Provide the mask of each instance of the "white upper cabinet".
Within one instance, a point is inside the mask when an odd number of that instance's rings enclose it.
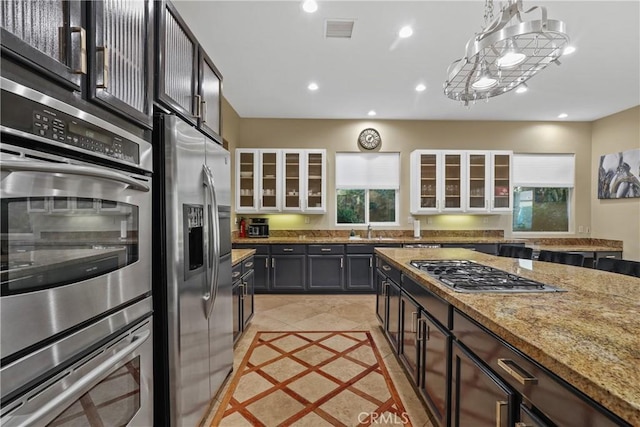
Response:
[[[466,207],[468,212],[488,212],[490,205],[490,170],[491,170],[489,153],[485,151],[466,151],[466,165],[467,187],[465,202]]]
[[[258,178],[259,170],[258,166],[259,154],[259,150],[253,150],[237,149],[235,153],[236,159],[236,179],[235,186],[236,212],[241,213],[258,212]]]
[[[236,212],[241,213],[272,213],[283,212],[326,213],[326,150],[270,149],[236,149]]]
[[[490,191],[491,203],[490,210],[493,212],[512,212],[512,151],[493,151],[491,154],[491,172]]]
[[[305,162],[304,166],[305,170],[303,177],[305,179],[304,186],[305,197],[303,199],[303,211],[307,213],[326,213],[326,150],[322,149],[315,150],[304,150],[304,156]]]
[[[415,215],[426,214],[457,213],[497,213],[511,211],[510,197],[511,193],[511,152],[505,151],[496,152],[482,151],[414,150],[411,154],[410,201],[411,213]]]

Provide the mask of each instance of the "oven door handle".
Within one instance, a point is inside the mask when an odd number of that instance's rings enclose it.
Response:
[[[65,407],[77,399],[81,396],[116,365],[142,345],[149,337],[151,330],[145,330],[144,332],[134,335],[128,345],[107,359],[89,373],[82,377],[67,389],[53,399],[46,403],[36,411],[31,414],[26,420],[20,422],[20,426],[24,427],[41,424],[43,419],[61,406]]]
[[[101,178],[119,182],[126,184],[132,189],[145,192],[149,192],[150,188],[145,184],[120,172],[85,166],[60,163],[46,163],[27,161],[22,161],[9,160],[0,162],[0,167],[4,170],[17,172],[18,171],[38,172],[49,173],[57,173]]]

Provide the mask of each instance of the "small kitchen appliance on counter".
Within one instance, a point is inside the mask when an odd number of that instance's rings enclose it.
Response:
[[[415,260],[410,262],[410,265],[419,269],[454,291],[471,293],[478,292],[505,292],[509,293],[542,292],[563,292],[564,290],[498,269],[466,260]]]
[[[253,238],[269,238],[269,227],[267,218],[251,218],[251,221],[248,227],[248,237]]]

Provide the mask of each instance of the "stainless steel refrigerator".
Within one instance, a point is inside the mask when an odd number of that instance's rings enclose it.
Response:
[[[156,250],[154,270],[154,313],[158,324],[155,349],[157,366],[155,372],[160,381],[155,390],[156,425],[185,426],[196,426],[205,414],[209,404],[232,369],[233,357],[231,251],[230,220],[231,184],[229,152],[175,115],[156,115],[154,133],[159,136],[155,141],[156,162],[162,179],[162,189],[155,197],[155,225],[154,246]]]

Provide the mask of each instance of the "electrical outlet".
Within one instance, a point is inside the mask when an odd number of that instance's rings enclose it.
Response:
[[[579,226],[578,231],[579,233],[583,233],[584,232],[584,228],[581,224],[581,226]]]
[[[585,228],[585,233],[590,233],[590,228],[591,227],[587,226]]]
[[[310,218],[307,216],[305,216],[304,222],[305,224],[309,224],[310,222]]]

